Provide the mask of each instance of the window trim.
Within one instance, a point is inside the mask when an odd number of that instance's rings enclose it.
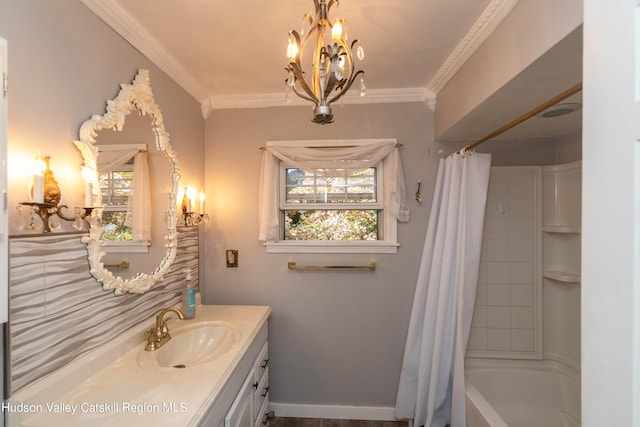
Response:
[[[286,240],[280,240],[276,242],[270,241],[264,244],[268,253],[320,253],[333,254],[337,253],[352,254],[396,254],[400,243],[383,240],[357,241],[318,241]]]
[[[286,198],[287,188],[287,169],[293,168],[281,161],[279,168],[279,196],[286,196],[284,197],[279,197],[279,204],[280,210],[305,210],[303,207],[313,206],[315,210],[331,210],[336,209],[345,210],[349,209],[366,210],[383,210],[384,189],[384,185],[382,181],[379,177],[384,176],[384,171],[382,162],[372,166],[368,169],[375,169],[375,175],[376,201],[365,203],[326,203],[318,202],[296,203],[287,202]],[[343,169],[352,169],[350,168],[340,168]]]
[[[321,253],[334,254],[338,253],[353,254],[395,254],[400,245],[397,241],[397,219],[386,213],[385,205],[384,176],[383,160],[377,164],[371,166],[377,168],[378,203],[372,204],[371,209],[378,209],[382,218],[378,225],[382,230],[382,240],[347,240],[337,241],[315,240],[281,240],[263,242],[267,253]],[[286,191],[286,175],[283,171],[289,167],[296,167],[279,160],[279,175],[277,192],[279,209],[282,210],[291,206],[285,203],[283,191]],[[363,140],[352,141],[348,140],[333,140],[331,141],[312,141],[314,146],[331,147],[362,144]],[[310,141],[288,141],[289,144],[310,145]],[[280,219],[280,227],[284,226]],[[301,204],[295,207],[302,208]],[[374,142],[383,140],[370,140]],[[358,206],[362,209],[366,206]],[[336,209],[336,205],[331,206]]]

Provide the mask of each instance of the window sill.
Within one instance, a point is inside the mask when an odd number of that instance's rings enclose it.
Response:
[[[277,241],[267,242],[264,244],[268,253],[350,253],[367,254],[380,253],[393,254],[397,253],[398,243],[394,242],[380,241],[282,241]]]
[[[150,241],[107,241],[101,248],[106,254],[115,253],[148,253],[149,251]]]

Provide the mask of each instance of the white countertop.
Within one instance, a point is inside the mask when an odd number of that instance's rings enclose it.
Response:
[[[144,334],[155,322],[155,313],[151,319],[123,334],[113,341],[18,392],[2,408],[8,415],[8,426],[40,427],[47,426],[155,426],[186,426],[197,425],[217,398],[222,388],[231,375],[255,337],[270,315],[271,309],[265,306],[199,306],[196,318],[191,320],[173,320],[169,322],[170,332],[196,322],[215,321],[232,323],[239,332],[238,340],[232,345],[230,350],[209,362],[182,369],[166,368],[151,370],[141,368],[136,360],[146,343]]]

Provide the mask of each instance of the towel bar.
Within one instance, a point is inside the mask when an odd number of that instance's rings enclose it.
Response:
[[[365,266],[339,266],[317,265],[298,265],[293,261],[288,261],[288,268],[291,270],[338,270],[361,271],[366,271],[364,270],[372,271],[376,270],[377,263],[374,261],[369,262],[369,264]]]
[[[117,264],[106,264],[105,263],[104,268],[108,269],[117,270],[124,269],[128,269],[130,266],[130,262],[128,261],[123,261]]]

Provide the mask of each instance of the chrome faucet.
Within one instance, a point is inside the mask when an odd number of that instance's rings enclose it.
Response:
[[[162,310],[156,317],[156,325],[145,332],[145,336],[147,336],[147,343],[145,347],[145,351],[155,351],[171,339],[168,327],[166,323],[168,319],[164,321],[164,316],[173,311],[177,315],[180,320],[184,319],[183,313],[178,308],[173,307]]]

